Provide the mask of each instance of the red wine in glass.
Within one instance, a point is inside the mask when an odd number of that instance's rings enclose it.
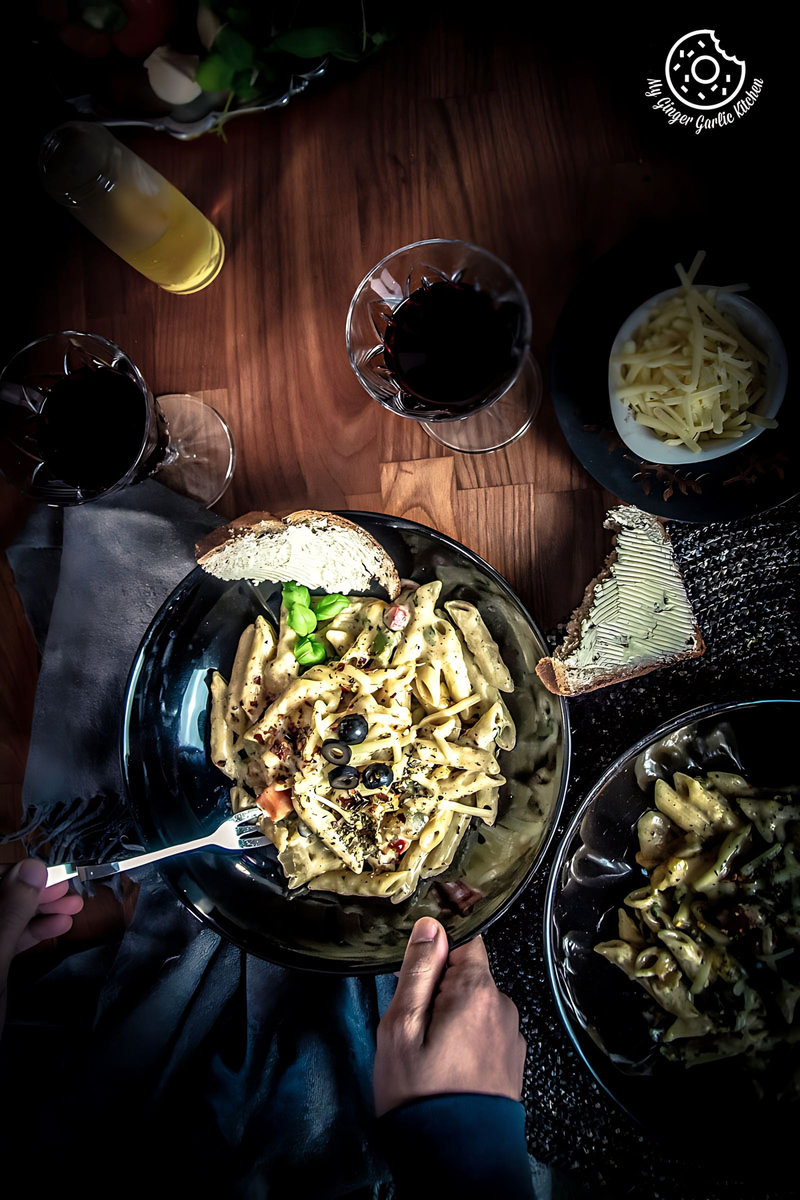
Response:
[[[464,454],[497,451],[520,438],[529,428],[541,403],[542,374],[530,351],[532,324],[530,306],[519,279],[497,255],[460,239],[432,238],[409,244],[383,257],[362,279],[351,298],[344,333],[349,360],[359,382],[380,405],[399,416],[415,420],[433,441]]]
[[[137,464],[147,426],[147,417],[139,387],[127,376],[106,365],[95,369],[85,366],[58,379],[47,390],[38,418],[38,449],[47,473],[86,494],[105,492],[130,473]]]
[[[170,489],[210,508],[227,489],[236,461],[231,433],[221,415],[200,397],[186,394],[153,395],[138,368],[118,346],[99,335],[76,331],[63,331],[38,338],[16,353],[0,374],[0,471],[14,486],[35,500],[62,507],[104,498],[153,476]]]
[[[398,389],[404,411],[427,419],[452,420],[462,418],[484,406],[516,371],[527,349],[524,338],[525,316],[523,308],[512,300],[497,300],[487,291],[456,278],[426,283],[414,290],[389,316],[383,341],[385,367]]]
[[[79,504],[119,490],[152,474],[166,453],[169,434],[153,398],[136,367],[114,344],[96,335],[68,331],[38,339],[18,353],[0,377],[0,469],[9,481],[32,498],[56,505]]]

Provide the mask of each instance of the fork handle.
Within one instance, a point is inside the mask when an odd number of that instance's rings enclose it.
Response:
[[[79,876],[83,881],[104,878],[124,871],[128,871],[141,866],[207,846],[216,844],[216,835],[208,836],[115,862],[82,867],[79,870]]]

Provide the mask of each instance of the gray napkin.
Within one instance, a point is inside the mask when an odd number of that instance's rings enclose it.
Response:
[[[143,634],[163,602],[194,565],[194,543],[223,520],[151,479],[103,501],[59,510],[38,508],[8,554],[18,589],[43,655],[23,791],[24,837],[35,851],[46,829],[51,861],[69,860],[84,853],[100,857],[122,853],[133,830],[122,797],[119,743],[123,701],[128,672]]]

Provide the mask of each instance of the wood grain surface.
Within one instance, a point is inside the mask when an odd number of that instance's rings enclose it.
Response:
[[[484,19],[458,20],[421,8],[383,52],[358,66],[337,68],[284,109],[232,120],[221,135],[183,143],[149,129],[125,128],[115,132],[182,190],[218,225],[226,244],[226,263],[216,282],[195,296],[172,296],[141,277],[41,194],[33,167],[38,137],[61,117],[45,90],[9,131],[12,177],[4,199],[7,226],[20,250],[9,266],[2,344],[3,359],[31,337],[64,328],[91,330],[117,341],[138,364],[155,393],[196,392],[211,396],[231,426],[238,454],[235,478],[216,509],[227,518],[257,507],[284,513],[300,507],[372,510],[404,516],[439,529],[480,553],[509,580],[545,631],[568,617],[608,550],[601,519],[612,500],[569,452],[547,388],[547,352],[560,311],[581,271],[646,217],[681,217],[717,203],[708,158],[724,158],[726,148],[670,128],[643,98],[646,55],[628,53],[636,38],[620,42],[619,31],[536,14],[522,21],[499,5],[488,30]],[[455,455],[430,440],[418,425],[380,409],[356,381],[345,352],[345,316],[354,289],[369,267],[393,249],[421,238],[460,237],[487,248],[511,265],[528,294],[533,314],[533,351],[545,370],[545,400],[532,430],[505,451],[482,456]],[[36,651],[5,560],[0,565],[2,620],[0,815],[3,831],[16,829],[37,672]],[[30,506],[0,481],[0,536],[8,546]],[[667,25],[655,41],[639,30],[639,48],[669,46]],[[750,130],[736,136],[758,138],[757,117]],[[750,195],[748,220],[760,219]]]

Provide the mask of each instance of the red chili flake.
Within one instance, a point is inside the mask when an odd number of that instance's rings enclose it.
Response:
[[[254,700],[249,703],[249,708],[252,710],[258,708],[258,701]]]
[[[405,824],[406,822],[406,815],[401,812],[397,812],[397,818],[399,822]]]
[[[397,852],[398,853],[402,853],[410,843],[407,840],[401,837],[399,837],[388,843],[388,848]]]
[[[253,678],[253,682],[257,685],[261,685],[262,681],[262,676],[260,675],[255,675]]]
[[[259,733],[254,733],[252,738],[261,744],[264,744],[264,740],[263,736]]]

